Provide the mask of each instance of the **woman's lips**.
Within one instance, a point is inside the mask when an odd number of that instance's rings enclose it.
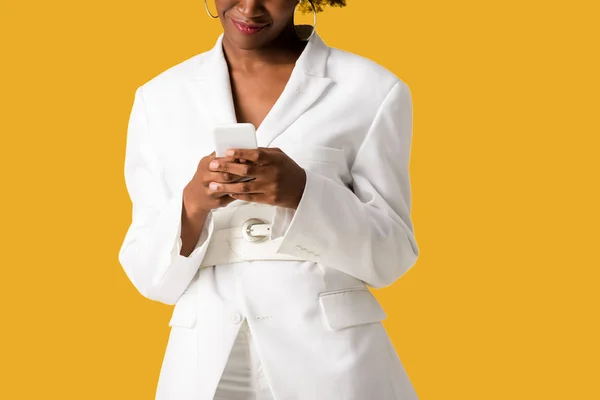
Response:
[[[251,35],[256,33],[260,31],[268,25],[248,25],[238,21],[232,19],[232,23],[237,27],[240,32],[244,34]]]

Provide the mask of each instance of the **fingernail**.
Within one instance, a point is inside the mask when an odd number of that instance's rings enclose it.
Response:
[[[218,168],[219,164],[217,161],[212,161],[211,163],[210,161],[209,167],[215,169],[213,168]]]
[[[219,185],[217,183],[213,182],[212,181],[209,185],[210,189],[214,190],[218,189]]]
[[[226,151],[226,155],[231,156],[233,156],[235,153],[236,152],[232,149],[230,149]]]

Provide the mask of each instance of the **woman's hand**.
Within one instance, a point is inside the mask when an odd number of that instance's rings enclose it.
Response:
[[[235,161],[230,157],[216,157],[214,152],[202,158],[193,177],[184,189],[183,198],[185,210],[190,215],[196,215],[208,212],[213,209],[226,206],[236,200],[225,193],[212,190],[208,187],[211,182],[226,183],[230,183],[240,179],[244,176],[235,175],[230,172],[225,172],[211,171],[208,166],[211,161],[216,160],[220,163],[224,163],[230,161]]]
[[[229,149],[234,153],[227,153],[227,159],[217,159],[215,164],[208,167],[216,173],[230,173],[236,176],[250,177],[254,179],[248,182],[229,183],[213,182],[208,186],[213,196],[229,195],[232,199],[261,203],[288,208],[296,209],[302,197],[306,182],[306,173],[297,163],[278,148],[270,148],[260,147],[256,149]]]

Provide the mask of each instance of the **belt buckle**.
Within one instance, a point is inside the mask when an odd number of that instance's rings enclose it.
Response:
[[[268,239],[268,235],[252,235],[252,226],[259,224],[267,224],[267,221],[257,218],[250,218],[243,224],[242,229],[243,238],[250,242],[261,242]]]

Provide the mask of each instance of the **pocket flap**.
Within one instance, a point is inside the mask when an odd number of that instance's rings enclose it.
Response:
[[[321,310],[330,328],[334,330],[356,325],[381,321],[385,319],[387,315],[373,294],[365,287],[351,288],[321,293],[319,299]]]
[[[171,318],[169,322],[169,326],[191,328],[195,326],[196,318],[196,296],[192,293],[184,293],[178,300],[174,307]]]

